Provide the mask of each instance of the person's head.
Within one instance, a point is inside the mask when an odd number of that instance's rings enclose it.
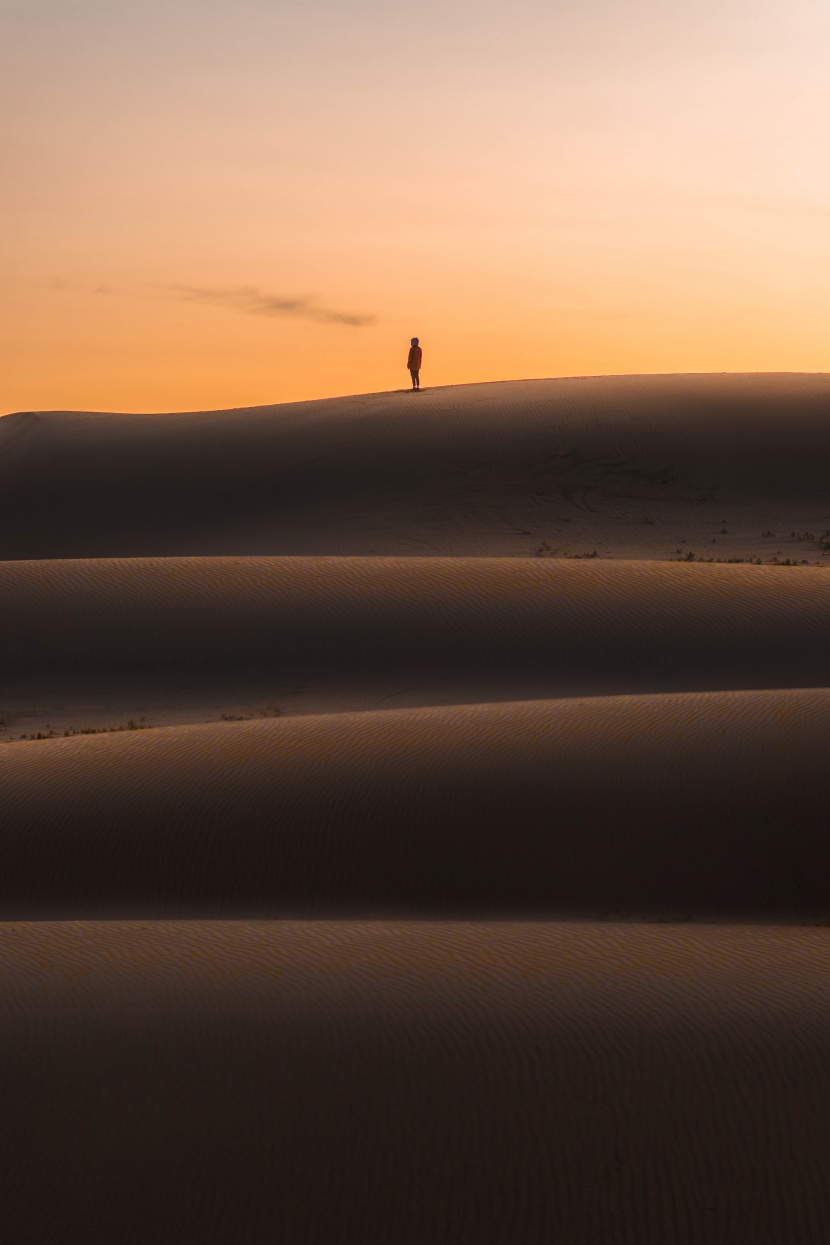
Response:
[[[411,339],[411,344],[412,346],[416,346],[419,344],[419,340],[416,336]]]

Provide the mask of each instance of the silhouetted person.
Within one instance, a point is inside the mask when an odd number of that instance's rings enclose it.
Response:
[[[411,342],[407,365],[411,375],[412,381],[412,389],[415,390],[419,389],[419,373],[421,365],[422,355],[422,351],[419,345],[419,339],[416,337],[412,337]]]

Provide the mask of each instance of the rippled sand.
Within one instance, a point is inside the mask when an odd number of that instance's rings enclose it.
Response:
[[[827,1040],[830,1029],[830,931],[769,928],[555,924],[248,922],[9,925],[0,948],[4,1129],[12,1144],[0,1170],[5,1232],[12,1241],[184,1241],[390,1242],[665,1242],[773,1245],[821,1241],[830,1215]]]

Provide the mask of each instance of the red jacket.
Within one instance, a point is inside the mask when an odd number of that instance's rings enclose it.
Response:
[[[419,370],[421,365],[422,353],[420,346],[412,346],[410,349],[408,358],[407,367],[413,370]]]

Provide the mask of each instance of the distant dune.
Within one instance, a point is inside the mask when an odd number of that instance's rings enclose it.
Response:
[[[21,413],[0,419],[0,493],[8,520],[0,533],[0,559],[247,555],[313,555],[528,556],[545,547],[563,553],[662,559],[692,550],[699,556],[789,556],[817,560],[816,544],[782,545],[792,531],[819,533],[830,527],[830,488],[825,470],[830,451],[830,375],[759,374],[620,377],[527,381],[449,387],[206,413],[137,416],[67,412]],[[767,529],[781,539],[761,539]]]
[[[830,794],[830,375],[584,377],[460,386],[227,411],[162,415],[23,412],[0,418],[0,1059],[0,1112],[15,1146],[0,1178],[1,1217],[9,1239],[48,1245],[219,1241],[609,1245],[825,1245],[830,1238],[828,1111]]]

